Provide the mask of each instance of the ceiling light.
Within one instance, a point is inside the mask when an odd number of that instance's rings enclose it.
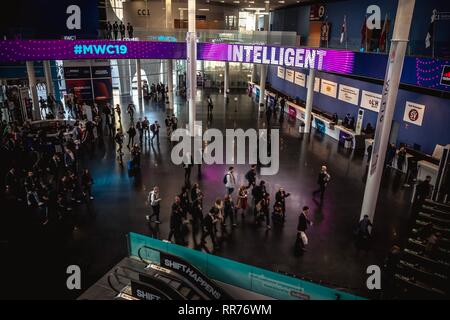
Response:
[[[283,4],[286,2],[283,0],[280,1],[278,1],[278,3]]]
[[[201,11],[210,11],[210,9],[208,8],[201,8],[197,10]]]
[[[241,2],[239,1],[233,1],[233,3],[239,4]]]

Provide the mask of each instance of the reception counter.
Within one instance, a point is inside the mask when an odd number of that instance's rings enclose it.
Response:
[[[312,110],[311,122],[312,120],[311,126],[321,133],[325,134],[342,143],[343,143],[347,140],[351,140],[351,149],[364,149],[364,139],[359,139],[363,143],[358,143],[357,139],[364,136],[362,135],[358,135],[352,130],[338,124],[334,124],[331,120],[313,111]],[[305,115],[306,111],[305,108],[291,101],[286,101],[285,112],[289,114],[289,116],[294,117],[303,122],[305,121]],[[260,89],[259,85],[249,82],[252,87],[252,94],[256,96]],[[276,93],[270,91],[271,90],[265,89],[265,101],[267,96],[276,97]]]

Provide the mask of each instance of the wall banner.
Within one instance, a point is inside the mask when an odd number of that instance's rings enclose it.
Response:
[[[361,102],[360,106],[363,108],[368,109],[375,112],[379,112],[381,101],[382,95],[377,93],[375,93],[368,91],[362,90],[361,98]]]
[[[304,73],[295,71],[294,76],[294,82],[295,84],[300,86],[305,87],[306,83],[306,77]]]
[[[425,105],[418,104],[411,102],[407,101],[406,103],[404,117],[403,121],[407,122],[420,126],[422,125],[425,109]]]
[[[321,81],[321,88],[320,92],[325,95],[335,98],[336,98],[337,92],[337,83],[323,79]]]
[[[353,87],[340,84],[339,86],[339,90],[338,99],[349,103],[354,105],[358,105],[359,99],[359,93],[360,89]]]
[[[277,76],[280,78],[285,79],[285,69],[282,67],[278,67],[277,70]]]
[[[285,74],[285,80],[289,81],[290,82],[294,82],[294,71],[289,69],[286,69]]]

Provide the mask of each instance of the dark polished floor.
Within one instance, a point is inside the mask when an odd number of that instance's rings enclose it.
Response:
[[[250,212],[244,221],[238,216],[238,226],[223,239],[221,249],[214,254],[264,268],[290,273],[370,297],[381,297],[365,289],[367,266],[373,264],[381,265],[391,245],[400,241],[405,235],[409,213],[410,190],[401,188],[403,179],[393,173],[384,177],[378,208],[375,216],[372,249],[368,252],[357,252],[354,245],[353,230],[359,218],[364,189],[363,177],[366,169],[366,157],[355,155],[339,146],[335,140],[313,133],[308,136],[299,136],[297,124],[285,116],[281,125],[280,144],[280,170],[277,175],[263,177],[272,196],[281,185],[292,194],[287,200],[287,220],[283,228],[274,228],[270,231],[254,225]],[[83,205],[77,209],[77,219],[62,222],[52,222],[44,227],[33,224],[20,208],[12,208],[2,214],[1,260],[0,274],[1,296],[5,298],[76,298],[82,292],[66,290],[66,266],[73,264],[81,266],[83,290],[91,285],[127,254],[125,235],[131,231],[166,239],[169,231],[169,210],[174,196],[179,193],[184,181],[184,173],[181,167],[173,165],[170,159],[170,148],[163,125],[160,148],[143,147],[141,179],[129,178],[125,168],[120,167],[116,160],[114,144],[107,139],[92,152],[82,155],[82,163],[91,169],[95,180],[94,193],[95,199],[89,206]],[[220,129],[229,128],[265,128],[265,115],[258,113],[256,105],[244,92],[232,94],[227,107],[222,96],[214,91],[211,95],[214,102],[213,119],[208,126]],[[212,205],[216,197],[225,195],[222,179],[226,169],[225,165],[204,165],[202,178],[199,182],[206,196],[204,203],[205,211]],[[296,256],[293,249],[298,213],[303,205],[309,205],[314,225],[308,230],[309,244],[304,256]],[[162,225],[147,224],[145,217],[148,210],[145,206],[146,193],[154,185],[160,185],[162,199]],[[317,173],[323,163],[328,166],[332,178],[322,204],[313,200],[311,194],[316,187]],[[165,105],[146,102],[140,109],[141,114],[164,123]],[[206,94],[199,91],[197,116],[206,125]],[[187,116],[184,103],[178,99],[175,110],[181,126],[187,122]],[[238,181],[243,181],[248,166],[237,165]],[[122,114],[125,130],[129,127],[126,113]],[[123,109],[131,98],[121,97]],[[197,180],[196,167],[192,173],[193,181]],[[125,161],[130,157],[125,148]],[[188,244],[193,247],[192,237]],[[277,117],[273,124],[280,123]],[[75,220],[78,227],[73,229]]]

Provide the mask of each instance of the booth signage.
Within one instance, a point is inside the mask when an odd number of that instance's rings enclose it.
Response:
[[[131,280],[130,283],[132,296],[141,300],[168,300],[156,290],[135,281]]]
[[[284,79],[285,77],[285,69],[282,67],[278,67],[277,70],[277,76],[280,78]]]
[[[358,105],[359,99],[359,89],[354,87],[344,85],[340,84],[339,87],[339,92],[338,99],[347,102],[351,104]]]
[[[294,71],[289,69],[286,69],[286,71],[285,80],[290,82],[294,82]]]
[[[420,126],[422,125],[424,114],[425,109],[425,105],[418,104],[407,101],[406,103],[404,116],[403,121],[411,123]]]
[[[443,85],[450,86],[450,65],[445,65],[444,67],[443,65],[443,69],[440,83]]]
[[[294,78],[294,82],[295,84],[300,86],[305,87],[306,82],[306,78],[304,73],[295,71]]]
[[[361,98],[361,102],[360,106],[363,108],[368,109],[372,111],[379,112],[379,110],[381,102],[382,95],[368,91],[362,90]]]
[[[323,79],[322,78],[321,84],[321,88],[320,92],[325,95],[335,98],[336,98],[337,92],[337,83]]]

